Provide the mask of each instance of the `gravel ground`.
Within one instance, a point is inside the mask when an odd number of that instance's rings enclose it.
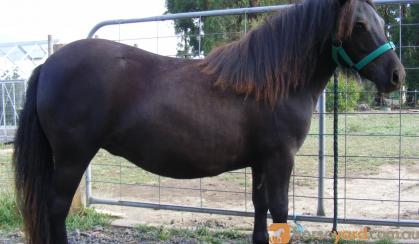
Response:
[[[68,232],[69,244],[134,244],[138,243],[151,244],[185,244],[204,243],[196,239],[184,237],[170,237],[169,239],[162,241],[155,234],[132,228],[108,227],[96,227],[93,230],[85,231],[76,230]],[[22,233],[0,233],[0,244],[12,244],[23,243]],[[246,239],[232,240],[233,241],[225,240],[216,243],[230,243],[234,244],[243,243],[250,243],[250,239],[244,238]]]
[[[0,232],[0,244],[8,244],[23,243],[22,234],[20,233],[6,233]]]

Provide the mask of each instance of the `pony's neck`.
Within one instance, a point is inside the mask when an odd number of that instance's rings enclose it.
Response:
[[[285,10],[277,16],[272,18],[249,33],[242,39],[219,48],[209,54],[200,64],[202,72],[215,77],[215,84],[223,88],[228,88],[240,94],[251,95],[258,100],[264,100],[274,107],[279,101],[297,91],[311,86],[316,91],[325,86],[328,75],[332,74],[333,65],[331,55],[331,38],[334,31],[337,12],[336,7],[326,1],[308,0],[301,5],[297,5]]]
[[[337,67],[335,63],[333,62],[332,57],[332,38],[325,43],[326,47],[330,46],[330,48],[324,48],[324,51],[319,54],[318,59],[319,60],[317,68],[312,78],[307,87],[312,95],[315,102],[318,98],[326,87],[327,83],[328,83]]]

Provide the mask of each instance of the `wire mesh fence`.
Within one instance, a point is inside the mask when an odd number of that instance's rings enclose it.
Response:
[[[19,113],[23,106],[24,97],[26,88],[26,80],[6,80],[1,82],[1,93],[0,128],[0,137],[3,142],[9,142],[13,140],[14,134],[17,124]]]
[[[419,91],[409,89],[401,90],[385,98],[377,97],[376,92],[369,83],[359,84],[351,78],[342,78],[343,85],[340,89],[341,107],[339,126],[340,161],[339,176],[339,216],[342,222],[419,226],[419,119]],[[101,150],[93,161],[87,179],[87,199],[89,203],[111,204],[249,216],[254,212],[251,200],[251,169],[245,169],[226,173],[216,177],[191,180],[176,180],[151,174],[120,158],[115,157]],[[282,6],[270,8],[258,8],[250,10],[226,10],[212,12],[206,16],[202,14],[188,14],[199,28],[187,35],[177,35],[173,30],[174,20],[166,15],[164,21],[159,18],[146,19],[140,23],[123,24],[105,27],[96,32],[100,37],[114,40],[167,56],[187,58],[202,58],[210,51],[211,47],[240,38],[255,24],[254,16],[267,16]],[[307,140],[297,156],[289,190],[290,204],[290,217],[314,221],[329,221],[332,210],[332,137],[332,116],[326,102],[325,114],[315,113]],[[12,76],[19,63],[13,62],[8,67],[7,79],[1,81],[1,102],[0,133],[7,142],[12,139],[22,104],[26,75]],[[416,1],[392,1],[392,5],[379,5],[396,7],[395,15],[399,15],[399,21],[386,26],[399,36],[395,41],[400,56],[408,72],[408,77],[418,77],[419,67],[405,58],[417,51],[418,45],[410,43],[403,44],[403,34],[418,33],[419,23],[403,22],[406,16],[402,13],[406,7],[419,5]],[[0,45],[2,55],[0,61],[6,63],[12,57],[20,60],[26,58],[33,66],[44,61],[47,53],[44,41],[41,49],[30,55],[32,49],[25,47],[26,53],[15,54],[20,48],[6,48]],[[1,149],[0,159],[0,183],[9,188],[12,175],[10,167],[11,146]],[[204,19],[223,24],[224,31],[212,31],[201,24]],[[196,40],[195,49],[185,49],[181,42],[192,39]],[[324,177],[319,177],[319,157],[324,158]],[[319,156],[319,133],[324,142],[324,153]],[[326,217],[320,216],[319,205],[322,201]],[[322,134],[319,118],[324,118],[325,130]],[[326,90],[326,100],[331,102],[329,90]],[[25,70],[30,64],[24,64]]]
[[[368,224],[419,226],[419,140],[418,90],[403,89],[386,97],[379,97],[371,84],[367,83],[359,84],[351,78],[342,78],[343,85],[339,90],[341,99],[339,129],[340,158],[339,175],[339,215],[341,222]],[[102,150],[93,161],[92,166],[87,176],[87,198],[89,203],[120,205],[248,216],[252,215],[253,208],[251,200],[251,169],[245,169],[226,173],[216,177],[192,180],[176,180],[157,176],[143,170],[122,159],[112,157]],[[130,24],[126,25],[119,21],[96,32],[99,28],[92,31],[102,37],[107,38],[163,55],[186,58],[202,58],[209,52],[210,48],[242,37],[255,23],[249,18],[249,14],[263,16],[271,14],[280,7],[248,11],[225,10],[218,12],[192,13],[185,17],[191,18],[198,28],[187,35],[177,35],[171,32],[178,16],[162,16],[137,20],[127,20]],[[329,221],[332,213],[332,140],[333,136],[331,111],[326,103],[326,112],[322,114],[315,113],[310,132],[304,145],[297,156],[289,190],[290,204],[290,218],[314,221]],[[391,5],[394,15],[399,15],[396,22],[387,24],[386,28],[398,46],[398,53],[408,71],[408,78],[415,77],[419,67],[407,62],[403,55],[416,54],[417,45],[404,45],[402,41],[404,33],[415,33],[419,28],[419,23],[404,22],[409,7],[418,5],[418,1],[392,1],[388,6],[389,1],[376,1],[381,9]],[[221,23],[226,28],[221,32],[211,32],[201,23],[205,20],[214,23]],[[324,157],[324,177],[319,177],[319,156]],[[323,140],[325,149],[323,155],[319,155],[319,134]],[[323,134],[318,122],[321,117],[324,121],[325,130]],[[186,47],[186,43],[192,40],[196,40],[194,47]],[[326,100],[331,101],[330,88],[326,93]],[[320,215],[324,209],[326,217]],[[231,27],[236,22],[239,26]],[[323,209],[318,209],[321,202]]]

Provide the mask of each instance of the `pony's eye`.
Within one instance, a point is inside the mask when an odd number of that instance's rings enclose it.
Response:
[[[359,32],[361,32],[366,31],[366,27],[365,23],[361,22],[356,22],[354,26],[354,31]]]

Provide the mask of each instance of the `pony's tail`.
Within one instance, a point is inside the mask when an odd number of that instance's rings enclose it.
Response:
[[[20,115],[19,123],[15,139],[14,145],[13,164],[15,172],[15,184],[17,201],[24,219],[24,230],[28,244],[48,244],[51,242],[50,233],[50,227],[48,217],[48,201],[49,189],[53,167],[53,159],[51,147],[41,127],[37,113],[37,92],[38,82],[41,66],[38,66],[33,72],[31,77],[28,82],[28,87],[26,95],[26,101],[23,110]]]

